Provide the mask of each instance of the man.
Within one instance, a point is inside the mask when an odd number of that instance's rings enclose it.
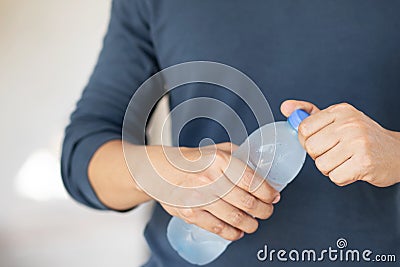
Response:
[[[195,60],[206,60],[224,63],[245,72],[257,83],[266,96],[277,119],[282,119],[279,108],[286,117],[296,109],[303,109],[312,114],[299,127],[299,140],[314,161],[308,160],[299,176],[280,195],[265,182],[255,191],[249,190],[249,177],[257,175],[247,166],[243,179],[224,198],[201,208],[176,208],[163,203],[157,204],[145,231],[146,239],[152,252],[151,259],[143,266],[191,266],[172,249],[166,239],[166,227],[172,214],[230,240],[235,240],[222,256],[208,266],[278,266],[282,265],[309,266],[307,259],[262,257],[268,250],[305,250],[312,249],[324,256],[323,250],[331,251],[333,246],[340,257],[339,239],[347,241],[349,248],[373,252],[358,261],[332,257],[319,257],[319,266],[373,265],[381,254],[398,255],[400,247],[400,162],[400,120],[396,117],[399,112],[400,60],[399,15],[400,1],[327,1],[302,0],[294,1],[197,1],[175,0],[166,1],[114,0],[109,28],[98,63],[67,128],[63,150],[62,169],[64,183],[71,195],[80,202],[97,209],[129,210],[142,203],[151,199],[132,178],[125,163],[121,139],[123,117],[129,101],[142,82],[161,69],[180,63]],[[188,181],[211,180],[221,173],[231,157],[232,146],[223,130],[218,125],[207,120],[196,120],[182,130],[170,153],[183,153],[189,160],[199,157],[198,145],[205,136],[217,143],[216,162],[201,173],[187,173],[172,166],[159,146],[148,147],[148,156],[164,178],[175,184],[183,184]],[[243,103],[228,94],[221,94],[215,87],[196,84],[170,92],[171,109],[191,98],[201,96],[219,99],[239,112],[248,131],[252,132],[258,127]],[[173,135],[177,135],[176,126],[183,116],[173,121]],[[284,102],[287,98],[306,99],[310,102],[292,100]],[[141,158],[136,160],[140,167]]]

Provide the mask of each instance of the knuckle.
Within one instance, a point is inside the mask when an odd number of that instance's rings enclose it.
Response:
[[[344,130],[346,131],[353,132],[356,137],[356,140],[362,144],[362,145],[366,145],[370,142],[370,138],[369,136],[370,130],[366,124],[362,121],[357,119],[353,119],[349,121],[347,121],[344,125]]]
[[[361,145],[364,150],[364,153],[368,153],[370,151],[371,147],[371,142],[368,136],[366,135],[362,135],[359,139],[358,137],[358,141]]]
[[[353,119],[353,127],[358,131],[362,138],[363,137],[368,137],[369,129],[368,127],[363,120],[356,118],[358,119]]]
[[[350,117],[346,119],[345,124],[348,127],[360,129],[362,124],[362,121],[359,119],[355,117]]]
[[[353,118],[349,118],[339,126],[340,131],[344,132],[347,131],[352,131],[359,128],[359,125],[357,121]]]
[[[352,105],[346,102],[342,102],[344,103],[340,103],[339,106],[343,109],[351,109],[354,107]]]
[[[242,182],[245,186],[246,187],[250,188],[251,185],[253,180],[254,174],[249,171],[245,170],[242,176]]]
[[[298,131],[302,136],[307,137],[308,135],[308,127],[307,123],[303,121],[304,122],[301,122],[298,128]]]
[[[218,235],[221,235],[223,232],[225,228],[225,224],[223,222],[219,222],[215,224],[212,228],[212,232]]]
[[[373,167],[373,162],[371,156],[368,154],[364,156],[363,164],[363,168],[366,170],[368,170]]]
[[[362,159],[361,161],[362,161],[360,165],[361,165],[361,170],[364,175],[364,176],[368,175],[373,167],[373,161],[370,155],[369,154],[365,154]]]
[[[344,102],[345,103],[341,103],[330,106],[327,110],[331,113],[342,114],[341,117],[349,117],[351,113],[352,115],[353,116],[356,110],[351,104]]]
[[[237,226],[241,224],[242,224],[243,221],[245,216],[246,216],[243,212],[239,211],[232,211],[230,217],[230,221],[231,221],[233,225]]]
[[[182,217],[186,222],[193,223],[194,221],[195,215],[195,211],[193,209],[189,208],[184,208],[186,209],[181,209],[179,212]]]
[[[331,106],[331,111],[345,111],[353,109],[353,106],[346,102],[341,103],[337,104]]]
[[[257,203],[257,199],[251,195],[248,195],[248,194],[243,197],[242,202],[244,206],[245,207],[250,210],[254,209],[256,207]]]
[[[361,143],[364,148],[366,148],[367,144],[368,146],[369,141],[367,136],[364,135],[362,136],[358,139],[360,143]]]
[[[335,105],[331,105],[330,108],[329,106],[327,110],[330,112],[334,113],[341,109],[341,104],[333,104]]]

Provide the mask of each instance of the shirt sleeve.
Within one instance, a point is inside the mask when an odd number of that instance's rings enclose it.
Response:
[[[144,81],[157,71],[158,67],[150,35],[149,13],[145,5],[145,1],[133,0],[113,0],[112,5],[111,17],[108,29],[98,61],[92,75],[77,104],[75,109],[70,118],[70,122],[65,131],[61,160],[61,171],[63,182],[69,194],[79,202],[96,209],[108,209],[99,200],[91,186],[87,174],[89,161],[95,152],[101,145],[110,140],[121,139],[123,119],[128,104],[135,91]]]

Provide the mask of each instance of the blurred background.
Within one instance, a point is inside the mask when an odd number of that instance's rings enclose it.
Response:
[[[151,203],[142,206],[131,212],[123,214],[92,210],[76,203],[65,192],[59,172],[59,160],[63,131],[68,122],[68,118],[86,83],[96,62],[109,19],[111,0],[0,0],[0,114],[1,118],[0,183],[0,266],[46,267],[115,266],[138,266],[147,260],[148,250],[142,234],[151,209]],[[164,99],[156,113],[150,132],[153,143],[158,143],[159,124],[165,115],[168,103]]]

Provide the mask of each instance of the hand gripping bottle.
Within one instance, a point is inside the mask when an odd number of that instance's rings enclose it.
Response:
[[[258,174],[266,179],[269,184],[278,191],[282,191],[297,175],[301,169],[305,161],[306,153],[298,141],[297,133],[298,127],[302,120],[310,116],[304,110],[297,110],[289,116],[288,121],[281,121],[264,125],[250,135],[238,149],[233,154],[233,156],[247,162],[251,168],[256,169]],[[173,217],[170,221],[167,230],[167,237],[171,245],[178,253],[183,258],[192,264],[203,265],[207,264],[211,262],[224,252],[228,245],[232,242],[192,224],[188,224],[179,218]]]

